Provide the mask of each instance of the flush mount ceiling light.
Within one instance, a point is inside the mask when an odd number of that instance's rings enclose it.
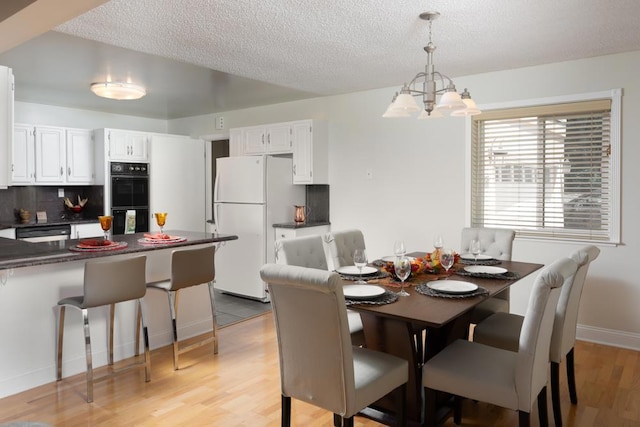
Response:
[[[96,83],[92,83],[90,87],[92,91],[98,96],[110,99],[121,100],[133,100],[141,98],[146,95],[146,91],[144,87],[130,83],[118,82],[100,82]]]
[[[457,92],[453,81],[445,75],[435,70],[433,62],[433,52],[437,49],[431,40],[431,32],[432,22],[441,15],[437,12],[424,12],[418,17],[429,22],[429,43],[423,48],[427,54],[427,63],[424,71],[417,74],[409,84],[404,84],[399,93],[397,91],[391,103],[383,115],[386,118],[410,117],[411,113],[421,111],[417,119],[423,119],[441,117],[447,114],[454,116],[467,116],[476,115],[481,113],[466,88],[461,95]],[[413,97],[421,97],[424,108],[420,108]],[[440,101],[436,103],[436,95],[440,95]],[[438,90],[438,82],[441,86]]]

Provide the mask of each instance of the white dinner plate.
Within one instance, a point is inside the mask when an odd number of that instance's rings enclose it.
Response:
[[[374,285],[362,285],[355,284],[351,285],[347,285],[343,286],[343,291],[345,298],[355,300],[362,300],[369,299],[381,296],[385,293],[385,289],[381,287]]]
[[[460,258],[466,260],[470,260],[472,261],[477,259],[477,260],[485,261],[487,260],[491,260],[494,258],[488,255],[482,254],[477,255],[477,258],[472,254],[470,253],[466,253],[461,255],[460,254]]]
[[[450,280],[441,280],[437,281],[428,282],[427,286],[433,290],[444,293],[453,294],[463,294],[470,293],[478,289],[478,286],[472,283],[462,281]]]
[[[386,257],[382,257],[381,260],[387,262],[395,262],[396,256],[384,256]],[[411,261],[415,260],[415,258],[410,256],[404,256],[407,258]]]
[[[477,265],[479,266],[468,266],[464,268],[465,271],[470,273],[493,274],[502,274],[507,272],[508,270],[504,268],[500,267],[490,266],[483,266]]]
[[[379,271],[376,268],[368,266],[362,267],[362,274],[357,267],[353,266],[344,266],[337,269],[336,271],[341,274],[350,275],[370,275],[375,274]]]

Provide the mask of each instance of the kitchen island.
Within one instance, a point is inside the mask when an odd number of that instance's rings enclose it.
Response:
[[[184,237],[184,241],[167,245],[140,243],[143,233],[114,236],[114,242],[126,242],[126,247],[117,250],[86,252],[71,251],[80,241],[75,240],[35,243],[0,238],[0,339],[2,343],[0,354],[0,398],[55,381],[56,330],[58,312],[57,301],[62,298],[83,293],[84,264],[87,260],[106,257],[128,257],[143,255],[147,257],[147,281],[155,281],[169,278],[171,252],[176,249],[215,244],[223,251],[226,244],[232,244],[238,236],[168,230],[167,234]],[[188,288],[181,295],[181,310],[179,335],[183,337],[195,336],[211,331],[211,315],[207,286]],[[166,295],[159,292],[147,292],[145,302],[151,349],[171,344],[171,328]],[[67,314],[64,349],[63,377],[85,372],[86,367],[81,316],[73,311]],[[119,360],[133,356],[135,337],[135,303],[127,302],[118,305],[117,324],[115,330],[114,359]],[[108,306],[90,310],[93,357],[94,368],[107,364]],[[225,349],[222,341],[219,349]],[[216,265],[218,269],[225,267]]]

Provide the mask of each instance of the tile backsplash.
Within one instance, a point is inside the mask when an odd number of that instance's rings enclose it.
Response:
[[[104,208],[103,203],[103,186],[18,186],[0,190],[0,223],[7,224],[19,222],[18,210],[23,209],[31,211],[31,220],[35,221],[37,211],[46,211],[49,222],[61,220],[76,219],[93,219],[102,214]],[[80,214],[75,214],[65,207],[63,198],[58,196],[58,188],[64,189],[64,197],[68,197],[73,203],[77,203],[78,196],[89,199],[84,209]]]
[[[330,222],[329,195],[329,185],[306,185],[306,205],[309,210],[307,216],[307,222]]]

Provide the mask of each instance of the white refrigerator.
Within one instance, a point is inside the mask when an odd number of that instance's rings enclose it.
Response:
[[[275,258],[274,251],[275,234],[272,224],[293,221],[294,205],[304,204],[305,195],[304,186],[292,185],[292,160],[288,158],[265,156],[237,156],[216,159],[216,176],[214,188],[214,222],[218,233],[238,235],[238,240],[226,242],[216,253],[216,276],[215,287],[224,292],[260,300],[264,302],[269,301],[265,283],[260,279],[259,270],[266,263],[273,263]]]

